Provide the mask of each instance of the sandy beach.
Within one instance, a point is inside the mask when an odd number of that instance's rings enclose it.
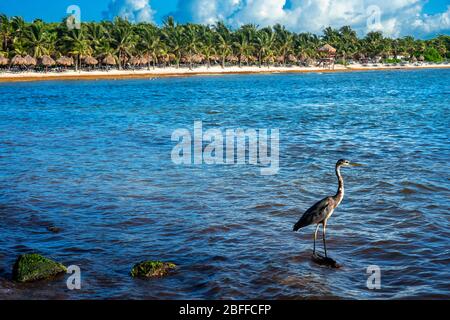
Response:
[[[402,65],[368,65],[354,64],[346,66],[337,64],[333,70],[316,67],[303,67],[295,66],[277,67],[271,66],[270,68],[266,67],[248,66],[239,67],[235,66],[223,68],[219,66],[212,66],[209,68],[202,66],[191,69],[184,67],[177,68],[171,67],[150,69],[128,70],[122,70],[112,69],[108,71],[101,70],[85,71],[77,71],[71,70],[60,72],[51,71],[46,73],[30,71],[18,72],[0,71],[0,82],[40,81],[57,80],[86,80],[109,79],[143,78],[154,77],[171,77],[184,76],[207,75],[239,74],[278,73],[296,73],[319,72],[333,72],[391,70],[406,70],[434,68],[450,68],[450,65],[444,64],[425,64],[419,65],[410,64]]]

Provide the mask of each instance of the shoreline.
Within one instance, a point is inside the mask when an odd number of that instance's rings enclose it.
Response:
[[[424,65],[418,66],[414,65],[396,66],[364,66],[357,64],[349,66],[336,65],[334,70],[327,69],[316,67],[300,67],[296,66],[286,67],[266,67],[248,66],[238,67],[234,66],[223,69],[219,66],[213,66],[209,68],[205,66],[198,67],[191,70],[184,67],[177,68],[173,67],[139,70],[115,70],[103,71],[99,70],[91,71],[72,71],[40,73],[29,71],[18,73],[0,72],[0,82],[20,82],[43,81],[74,80],[110,80],[133,79],[175,77],[206,76],[248,74],[265,74],[288,73],[321,73],[375,71],[398,70],[442,69],[450,68],[450,65]]]

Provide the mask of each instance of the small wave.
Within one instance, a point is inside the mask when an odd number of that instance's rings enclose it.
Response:
[[[266,209],[270,209],[276,207],[282,207],[286,206],[285,204],[277,203],[266,203],[262,204],[258,204],[253,207],[253,209],[261,210]]]
[[[406,187],[411,187],[415,188],[419,190],[430,191],[434,192],[443,191],[448,191],[448,189],[444,187],[437,186],[430,183],[431,184],[426,184],[415,182],[405,181],[400,184]]]
[[[400,190],[400,193],[408,195],[408,194],[412,194],[417,193],[417,192],[411,189],[407,188],[402,188],[404,189]]]

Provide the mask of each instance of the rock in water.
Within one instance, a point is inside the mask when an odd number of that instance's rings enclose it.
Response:
[[[47,229],[48,231],[53,233],[57,233],[61,232],[61,228],[59,228],[54,226],[51,226],[47,227]]]
[[[312,260],[316,263],[320,265],[326,266],[332,268],[337,268],[335,269],[341,268],[341,265],[331,258],[322,256],[323,255],[317,254],[313,254],[312,256]]]
[[[176,269],[176,265],[172,263],[157,261],[146,261],[135,264],[131,271],[131,277],[148,278],[161,277],[166,275],[172,270]]]
[[[54,261],[44,257],[38,254],[25,254],[18,257],[14,265],[13,270],[13,280],[20,282],[29,282],[39,280],[48,279],[56,275],[67,271],[67,268],[63,265]]]

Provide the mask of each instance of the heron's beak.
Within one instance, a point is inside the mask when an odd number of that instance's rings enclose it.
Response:
[[[350,166],[357,167],[363,166],[363,164],[355,163],[350,163]]]

